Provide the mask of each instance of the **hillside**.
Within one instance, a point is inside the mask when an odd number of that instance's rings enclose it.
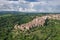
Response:
[[[20,25],[16,24],[14,28],[17,29],[19,29],[23,31],[26,30],[31,30],[29,29],[33,28],[37,26],[42,26],[46,24],[47,25],[48,20],[52,19],[55,20],[60,20],[60,14],[53,14],[55,15],[48,14],[50,15],[45,15],[40,17],[36,16],[36,18],[31,21]]]
[[[25,31],[22,31],[19,29],[16,30],[16,29],[14,29],[14,27],[16,24],[21,25],[30,22],[35,19],[36,17],[41,17],[46,15],[47,16],[46,14],[17,14],[17,15],[14,15],[14,14],[6,14],[6,15],[5,14],[0,16],[0,40],[60,40],[60,20],[59,20],[60,16],[58,16],[59,17],[57,21],[57,17],[55,16],[55,18],[54,17],[52,17],[52,15],[50,13],[51,19],[49,19],[49,21],[47,22],[47,25],[44,25],[39,27],[38,26],[35,27],[30,29],[30,30],[27,31],[25,30]],[[57,15],[60,15],[60,14],[57,14]],[[55,14],[52,14],[55,15]],[[9,15],[9,16],[8,16]],[[56,19],[55,19],[56,18]]]

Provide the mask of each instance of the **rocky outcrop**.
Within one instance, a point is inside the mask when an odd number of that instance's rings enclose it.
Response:
[[[15,25],[14,29],[15,27],[15,29],[19,29],[23,31],[25,30],[29,30],[34,27],[40,26],[44,26],[45,23],[47,18],[50,19],[55,19],[60,20],[60,14],[57,14],[53,15],[48,15],[40,17],[37,17],[31,21],[27,23],[19,25]]]
[[[60,20],[60,14],[49,14],[51,15],[46,15],[49,19],[53,19]]]
[[[28,30],[34,27],[39,26],[43,26],[47,17],[45,16],[41,16],[43,17],[38,17],[34,19],[30,22],[20,25],[15,25],[14,29],[15,27],[15,29],[19,29],[23,31],[26,30]]]

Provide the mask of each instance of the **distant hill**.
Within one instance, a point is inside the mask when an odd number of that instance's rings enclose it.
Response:
[[[29,13],[36,14],[34,13],[40,14],[38,13],[49,14],[57,14],[55,13],[50,13],[46,12],[48,13],[40,12],[25,12],[13,11],[0,11],[0,14],[7,14],[9,13],[13,14],[22,13],[27,14],[27,13],[31,14]],[[59,14],[60,14],[60,13],[56,13]]]
[[[8,13],[12,14],[16,14],[21,12],[15,11],[0,11],[0,15],[3,14],[10,14]]]

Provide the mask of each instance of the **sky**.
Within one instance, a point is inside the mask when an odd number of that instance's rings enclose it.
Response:
[[[19,4],[18,0],[0,0],[0,11],[19,11]]]
[[[0,11],[14,11],[27,12],[51,12],[55,13],[56,12],[60,13],[60,0],[0,0]]]

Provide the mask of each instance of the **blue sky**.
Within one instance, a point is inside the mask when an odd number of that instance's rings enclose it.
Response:
[[[37,2],[37,0],[24,0],[26,1],[33,2]]]
[[[11,1],[19,1],[17,0],[8,0]]]
[[[1,0],[0,3],[0,11],[14,11],[27,12],[60,12],[60,0],[9,0],[11,1],[7,0]]]

